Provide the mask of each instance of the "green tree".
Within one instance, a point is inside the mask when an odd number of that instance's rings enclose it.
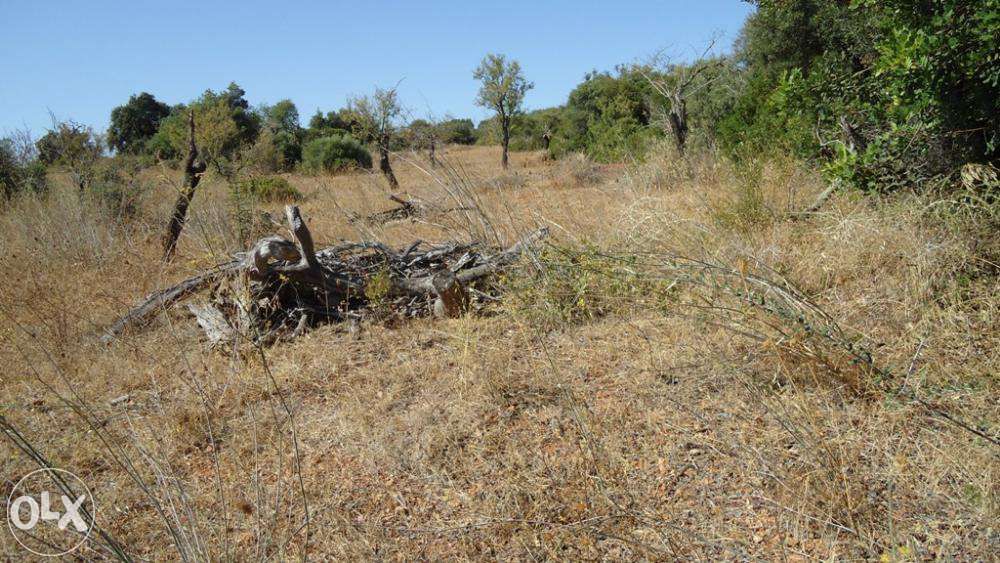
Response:
[[[297,134],[301,128],[299,121],[299,113],[294,103],[288,99],[284,99],[266,108],[266,125],[276,132],[283,131]]]
[[[145,92],[136,95],[132,95],[126,104],[114,108],[111,113],[111,123],[107,133],[107,139],[109,147],[121,153],[138,154],[146,151],[146,142],[154,136],[158,129],[161,121],[170,114],[170,107],[163,103],[156,100],[154,96]]]
[[[379,168],[387,180],[391,189],[395,190],[399,188],[399,184],[390,165],[389,154],[399,126],[398,122],[403,112],[398,97],[397,88],[384,89],[377,87],[372,95],[355,97],[349,101],[347,110],[351,120],[355,122],[355,129],[363,141],[369,141],[375,144],[379,152]]]
[[[39,161],[46,165],[57,165],[65,167],[81,191],[87,188],[93,178],[95,165],[103,153],[102,144],[91,128],[76,123],[72,121],[55,122],[53,129],[50,130],[35,143]]]
[[[535,86],[525,78],[518,61],[514,60],[508,61],[503,54],[487,54],[473,74],[474,79],[482,82],[476,100],[477,105],[493,110],[496,114],[498,124],[501,130],[501,140],[503,149],[501,162],[504,169],[508,168],[509,162],[508,156],[511,124],[514,117],[522,112],[522,106],[526,93]]]
[[[437,126],[438,135],[443,143],[450,144],[475,144],[476,140],[476,135],[475,126],[471,119],[446,119]]]
[[[28,131],[15,131],[11,136],[0,139],[0,197],[9,198],[18,193],[30,192],[39,193],[45,191],[47,186],[45,165],[37,158],[37,151]]]
[[[730,114],[717,127],[722,144],[737,153],[789,149],[800,156],[820,161],[829,175],[867,190],[889,190],[954,176],[964,163],[997,163],[1000,158],[1000,119],[996,101],[1000,98],[1000,54],[995,37],[1000,36],[1000,0],[891,0],[887,1],[759,0],[757,12],[748,19],[738,45],[738,56],[747,81]]]
[[[649,128],[652,116],[650,100],[655,93],[641,74],[625,67],[619,67],[614,75],[608,72],[591,72],[586,75],[584,81],[571,92],[554,136],[552,150],[557,154],[568,152],[584,152],[593,159],[600,161],[610,161],[621,160],[627,156],[641,154],[649,138],[657,134]]]
[[[168,147],[170,157],[178,157],[188,152],[188,113],[193,111],[197,125],[195,140],[202,158],[220,168],[225,167],[227,161],[238,159],[239,152],[254,143],[262,128],[261,117],[249,109],[249,104],[243,97],[245,92],[233,82],[226,90],[219,92],[208,90],[200,97],[186,106],[180,106],[161,122],[160,130],[151,142],[151,147]]]
[[[290,170],[295,164],[301,160],[304,132],[299,123],[299,113],[292,100],[284,99],[271,106],[263,106],[259,112],[264,118],[265,124],[264,131],[258,136],[258,143],[268,143],[278,159],[277,168],[281,170]]]

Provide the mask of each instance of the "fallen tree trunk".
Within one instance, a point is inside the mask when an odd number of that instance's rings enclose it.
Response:
[[[102,339],[107,343],[129,326],[143,326],[159,311],[198,291],[212,287],[209,303],[189,307],[213,344],[235,341],[240,338],[259,343],[270,343],[287,336],[296,337],[311,325],[359,318],[377,311],[405,318],[432,315],[442,318],[458,317],[468,309],[472,301],[468,289],[510,266],[523,254],[549,234],[545,227],[528,235],[509,248],[491,253],[477,244],[450,243],[426,248],[420,240],[398,252],[377,242],[347,243],[317,251],[307,225],[297,206],[286,206],[286,216],[292,240],[274,236],[262,239],[239,258],[152,295],[112,325]]]
[[[365,217],[354,216],[349,220],[353,223],[360,222],[370,226],[378,226],[391,224],[409,219],[413,220],[458,211],[469,211],[474,208],[468,206],[448,207],[440,207],[436,205],[426,203],[418,199],[405,200],[396,195],[390,195],[389,199],[398,204],[397,207],[384,211],[373,213]]]
[[[198,291],[217,281],[221,277],[233,274],[242,267],[242,263],[237,260],[219,265],[210,270],[185,280],[175,285],[153,293],[142,302],[130,310],[110,327],[105,332],[101,338],[102,342],[107,343],[123,332],[127,328],[132,327],[137,328],[146,325],[154,315],[193,293]]]

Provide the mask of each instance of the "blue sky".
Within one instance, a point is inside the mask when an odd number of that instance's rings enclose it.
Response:
[[[525,101],[530,109],[558,105],[590,69],[607,70],[618,64],[642,59],[661,49],[679,58],[690,58],[718,34],[720,47],[727,50],[751,7],[740,0],[489,2],[458,1],[260,2],[253,0],[232,3],[205,1],[147,2],[0,0],[0,134],[28,126],[38,136],[50,125],[49,110],[62,119],[70,118],[103,131],[107,126],[111,109],[136,92],[147,91],[169,104],[190,101],[206,89],[224,89],[231,80],[241,84],[252,104],[290,98],[297,104],[304,122],[319,107],[325,111],[341,107],[348,95],[368,92],[375,85],[391,86],[401,79],[400,96],[414,117],[451,115],[479,120],[488,114],[473,103],[477,87],[471,73],[486,52],[501,52],[519,60],[528,78],[537,85]]]

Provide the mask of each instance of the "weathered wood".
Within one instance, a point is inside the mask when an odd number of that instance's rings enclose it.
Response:
[[[379,156],[379,164],[380,170],[388,182],[391,190],[395,191],[399,189],[399,183],[391,167],[389,155],[389,145],[390,141],[388,133],[383,133],[380,137],[378,142]]]
[[[437,296],[433,307],[434,315],[438,318],[457,318],[464,312],[468,301],[468,297],[462,285],[455,274],[449,270],[445,270],[432,276],[430,285]]]
[[[206,303],[204,304],[189,304],[188,309],[196,318],[197,322],[201,327],[212,345],[219,345],[232,342],[235,336],[235,332],[223,312],[213,305]]]
[[[388,199],[400,205],[394,208],[370,214],[366,217],[354,216],[349,219],[352,223],[359,222],[373,226],[387,225],[408,219],[414,219],[458,211],[472,211],[473,207],[465,206],[441,207],[415,199],[406,200],[396,195],[390,195]]]
[[[455,318],[468,310],[474,284],[506,267],[549,233],[547,229],[536,230],[505,250],[490,255],[477,244],[451,243],[429,247],[417,242],[398,252],[378,242],[345,243],[317,251],[310,231],[297,206],[287,206],[286,216],[292,240],[274,236],[261,239],[245,254],[212,270],[152,295],[114,324],[105,336],[107,342],[127,326],[144,324],[156,313],[193,292],[214,284],[211,305],[193,305],[189,307],[212,344],[235,342],[239,335],[251,341],[266,344],[295,337],[317,322],[341,321],[360,318],[376,302],[403,317],[433,314],[441,318]],[[478,300],[487,294],[475,291]]]
[[[236,260],[219,265],[212,269],[167,288],[153,293],[142,302],[130,310],[110,327],[101,338],[102,343],[108,343],[129,327],[140,327],[148,323],[151,317],[190,294],[200,290],[224,276],[234,273],[241,269],[243,265],[242,261]]]
[[[198,160],[198,151],[195,140],[195,126],[194,111],[189,110],[189,147],[184,166],[184,178],[180,192],[174,205],[167,231],[163,240],[164,251],[163,256],[164,261],[171,261],[176,251],[176,246],[186,221],[188,209],[194,196],[202,175],[207,169],[205,162]]]
[[[841,186],[840,182],[836,181],[832,181],[826,189],[817,196],[813,203],[803,210],[792,214],[792,219],[797,219],[814,214],[819,211],[822,207]]]

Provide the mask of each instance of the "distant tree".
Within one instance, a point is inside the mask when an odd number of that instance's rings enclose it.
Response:
[[[303,167],[308,171],[316,173],[321,172],[336,172],[353,168],[372,168],[372,159],[370,154],[364,146],[348,134],[343,134],[313,139],[306,144],[303,149]]]
[[[504,55],[488,54],[482,61],[472,76],[482,83],[476,101],[477,105],[491,109],[496,112],[498,123],[501,129],[501,139],[503,148],[502,165],[505,170],[509,166],[508,158],[511,120],[522,111],[522,105],[525,95],[534,85],[526,80],[517,61],[508,61]]]
[[[349,100],[348,109],[350,116],[356,119],[357,127],[362,140],[373,142],[377,147],[379,154],[379,167],[392,189],[399,189],[399,184],[392,170],[389,159],[390,146],[397,131],[399,119],[403,112],[402,108],[398,100],[397,88],[384,89],[377,87],[371,96],[361,96]]]
[[[249,103],[245,98],[246,92],[236,82],[231,82],[225,91],[215,94],[210,91],[206,91],[206,97],[214,96],[223,101],[232,113],[232,117],[238,131],[239,139],[242,144],[252,143],[256,138],[261,128],[260,118],[250,107]]]
[[[432,166],[437,166],[436,149],[439,142],[439,137],[438,124],[433,121],[433,118],[429,117],[426,119],[419,118],[413,120],[406,128],[404,133],[406,143],[411,148],[417,150],[428,150],[428,160]]]
[[[649,127],[652,115],[650,104],[656,93],[640,73],[624,67],[617,67],[615,73],[605,72],[591,72],[584,76],[584,81],[571,91],[566,104],[559,113],[556,133],[551,140],[550,151],[557,156],[570,152],[583,152],[593,159],[602,162],[619,161],[631,155],[641,154],[651,136],[658,133]]]
[[[476,135],[475,126],[471,119],[446,119],[437,126],[439,136],[442,143],[451,144],[475,144],[476,140]]]
[[[46,165],[57,165],[64,166],[69,172],[80,190],[84,190],[93,178],[94,166],[103,153],[101,141],[90,128],[71,121],[59,121],[54,119],[53,127],[36,142],[39,161]]]
[[[194,111],[197,126],[195,139],[201,157],[221,172],[232,160],[237,159],[241,150],[252,145],[262,129],[261,116],[250,109],[249,104],[243,97],[245,92],[232,82],[227,89],[221,92],[209,90],[186,107],[180,106],[162,121],[160,129],[150,144],[155,147],[168,146],[172,157],[177,157],[189,151],[189,134],[188,111]]]
[[[688,110],[688,100],[702,90],[710,87],[714,81],[725,76],[713,71],[728,64],[729,60],[725,58],[707,58],[716,43],[712,40],[694,65],[678,65],[662,57],[655,57],[648,66],[638,66],[634,69],[641,74],[662,99],[667,101],[666,107],[667,119],[678,153],[683,155],[685,150],[690,128]],[[703,75],[711,77],[707,80],[699,80]]]
[[[127,103],[113,109],[111,113],[111,122],[107,135],[107,139],[109,147],[121,153],[138,154],[145,151],[147,141],[154,136],[158,129],[161,121],[170,114],[170,106],[156,100],[154,96],[145,92],[136,95],[132,95]]]
[[[258,137],[258,145],[263,143],[271,147],[269,151],[277,155],[277,168],[281,170],[290,170],[295,164],[301,160],[304,134],[299,122],[299,113],[292,100],[284,99],[271,106],[262,106],[258,112],[264,117],[265,129]]]
[[[283,131],[291,133],[297,133],[301,128],[299,121],[299,113],[294,103],[288,99],[284,99],[266,108],[266,123],[274,132]]]

